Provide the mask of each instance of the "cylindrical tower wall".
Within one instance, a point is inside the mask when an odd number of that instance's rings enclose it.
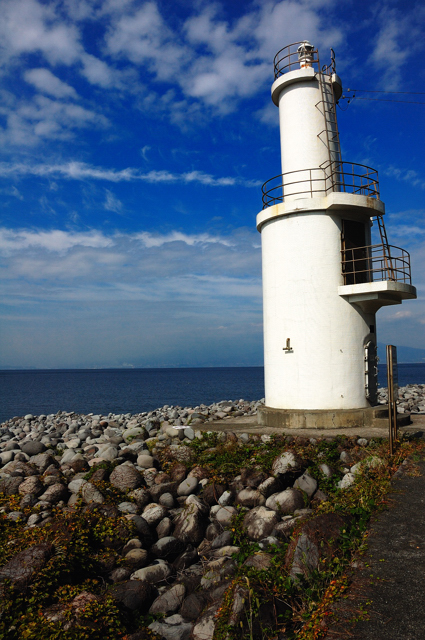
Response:
[[[325,128],[325,122],[320,103],[321,97],[320,87],[317,78],[308,77],[306,81],[300,80],[284,87],[279,95],[279,109],[281,152],[281,165],[283,174],[289,172],[312,168],[317,168],[328,161],[329,157],[328,149],[318,136]],[[302,78],[304,70],[300,70],[298,77]]]
[[[267,406],[282,409],[305,410],[348,409],[369,407],[365,394],[365,377],[364,344],[369,340],[375,341],[374,329],[375,321],[374,314],[367,314],[338,295],[338,286],[342,284],[341,265],[341,217],[336,214],[330,215],[319,210],[306,213],[296,213],[269,220],[261,227],[263,272],[265,364],[265,397]],[[282,350],[290,338],[291,351]]]
[[[329,77],[321,75],[321,81],[326,89],[323,93],[326,102],[323,102],[319,76],[311,74],[312,70],[308,68],[292,72],[277,82],[280,128],[281,154],[284,199],[289,200],[316,195],[324,195],[332,183],[324,178],[329,176],[330,155],[326,130],[332,127],[327,118],[329,107],[328,101],[332,90]]]

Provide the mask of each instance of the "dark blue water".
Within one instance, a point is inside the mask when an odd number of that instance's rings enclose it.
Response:
[[[30,413],[36,415],[54,413],[60,410],[99,414],[118,413],[136,413],[152,410],[164,405],[195,406],[202,403],[209,404],[222,400],[258,400],[264,397],[263,367],[230,368],[215,368],[151,369],[65,370],[7,371],[0,371],[0,421]],[[399,385],[414,384],[425,384],[425,363],[398,365]],[[386,386],[386,365],[379,365],[379,381],[381,386]]]
[[[66,370],[0,371],[0,421],[30,413],[36,415],[54,413],[60,410],[81,413],[136,413],[152,410],[167,404],[177,406],[194,406],[225,400],[257,400],[264,397],[263,367],[229,368],[218,368],[148,369]]]

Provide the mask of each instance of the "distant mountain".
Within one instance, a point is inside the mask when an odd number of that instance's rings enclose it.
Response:
[[[421,349],[404,346],[395,345],[397,348],[397,363],[425,363],[425,349]],[[378,354],[381,364],[385,364],[386,360],[386,345],[378,343]]]

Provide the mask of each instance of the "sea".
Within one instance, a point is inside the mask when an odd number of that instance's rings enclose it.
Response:
[[[60,411],[106,415],[110,413],[136,413],[153,410],[166,405],[172,406],[193,407],[202,404],[208,405],[223,400],[261,400],[264,396],[264,367],[219,367],[215,368],[180,368],[65,370],[0,370],[0,422],[30,413],[34,415],[49,414]],[[398,364],[398,378],[400,387],[409,384],[425,384],[425,363]],[[387,386],[385,365],[379,365],[378,377],[380,386]]]

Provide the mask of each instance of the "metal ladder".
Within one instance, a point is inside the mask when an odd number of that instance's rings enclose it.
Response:
[[[332,49],[332,61],[330,66],[321,68],[318,60],[319,68],[317,75],[321,92],[321,100],[315,105],[323,115],[325,122],[325,127],[317,136],[326,147],[328,151],[329,163],[326,167],[321,166],[325,171],[329,167],[331,181],[332,191],[336,191],[336,187],[344,186],[338,168],[342,163],[339,132],[338,128],[336,112],[336,105],[332,82],[326,82],[324,76],[329,74],[330,78],[335,71],[335,61]]]
[[[386,271],[389,276],[389,280],[395,281],[396,279],[394,267],[388,241],[384,220],[382,215],[378,213],[372,220],[377,222],[380,235],[381,241],[383,248],[383,254],[385,266]]]

